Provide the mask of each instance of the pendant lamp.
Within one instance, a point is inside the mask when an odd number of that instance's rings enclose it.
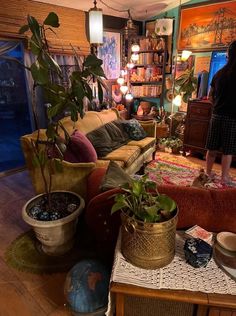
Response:
[[[90,44],[102,44],[103,42],[103,18],[102,9],[97,8],[96,3],[97,5],[97,1],[95,0],[94,1],[94,7],[89,10],[89,32]]]

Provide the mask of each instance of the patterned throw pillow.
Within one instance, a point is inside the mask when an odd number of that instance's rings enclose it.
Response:
[[[125,130],[128,134],[131,139],[136,140],[140,140],[146,137],[147,135],[147,134],[139,122],[135,119],[130,119],[132,120],[125,121],[121,123],[124,125]]]

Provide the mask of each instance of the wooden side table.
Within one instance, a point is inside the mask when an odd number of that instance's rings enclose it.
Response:
[[[127,262],[122,255],[120,247],[121,243],[121,236],[119,235],[116,248],[110,287],[110,292],[115,299],[115,304],[110,306],[116,309],[116,316],[126,316],[125,309],[129,309],[128,301],[131,304],[131,298],[139,303],[146,300],[150,308],[151,300],[155,306],[159,307],[157,302],[163,303],[168,302],[173,311],[173,306],[178,305],[178,312],[173,315],[183,316],[187,315],[196,316],[236,316],[236,302],[235,285],[234,281],[219,268],[213,260],[206,269],[201,270],[195,269],[187,264],[184,259],[182,247],[184,243],[183,232],[177,232],[176,241],[176,255],[173,261],[170,265],[160,269],[154,270],[147,270],[136,267]],[[146,310],[140,305],[140,311],[142,307],[142,315],[145,315]],[[129,315],[132,315],[133,310],[129,310]],[[192,310],[185,308],[190,305]],[[164,316],[163,312],[157,316]],[[233,293],[231,294],[220,294],[218,293]],[[168,311],[168,316],[173,314]],[[184,284],[188,284],[187,288]],[[137,308],[133,306],[133,309]]]
[[[195,316],[232,316],[236,316],[236,301],[235,296],[229,295],[216,294],[212,294],[197,292],[182,290],[155,290],[131,285],[114,282],[112,282],[110,286],[110,292],[115,294],[116,308],[116,316],[125,316],[125,296],[135,296],[139,297],[156,299],[172,301],[186,303],[191,303],[196,305]],[[221,315],[221,311],[224,313]]]

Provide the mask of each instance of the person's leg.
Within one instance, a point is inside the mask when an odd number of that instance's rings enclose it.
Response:
[[[229,172],[232,160],[232,155],[222,155],[221,166],[222,170],[221,179],[223,183],[228,183],[230,181]]]
[[[206,172],[209,177],[213,176],[212,175],[212,171],[213,165],[214,164],[217,152],[218,151],[208,150],[206,156]]]

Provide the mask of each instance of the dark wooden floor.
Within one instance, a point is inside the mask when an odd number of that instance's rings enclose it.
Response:
[[[34,194],[27,171],[25,171],[1,178],[0,179],[0,267],[0,316],[36,316],[51,315],[49,316],[71,315],[64,305],[66,303],[63,292],[66,273],[60,273],[48,275],[38,275],[19,271],[8,266],[4,260],[4,252],[7,246],[18,236],[23,232],[30,228],[21,220],[21,211],[22,207],[27,200],[35,195]]]

